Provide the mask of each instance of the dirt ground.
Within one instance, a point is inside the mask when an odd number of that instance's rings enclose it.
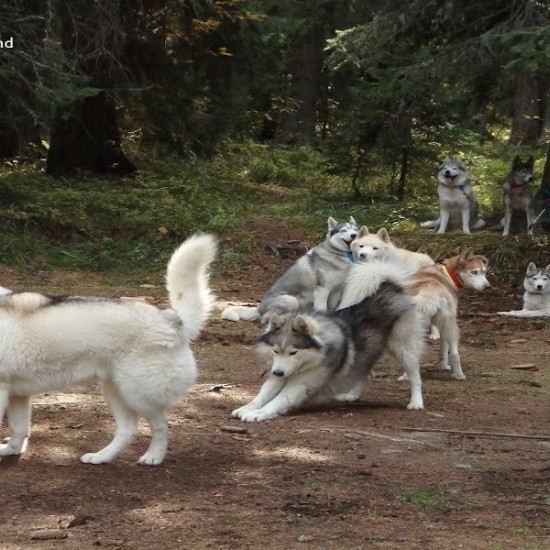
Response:
[[[37,395],[33,416],[33,432],[27,452],[20,457],[0,459],[0,548],[4,550],[73,548],[146,549],[293,549],[315,550],[366,549],[550,549],[550,327],[545,319],[524,320],[496,316],[496,310],[519,308],[521,289],[494,281],[493,288],[481,294],[464,292],[460,303],[461,352],[466,381],[452,381],[447,373],[430,368],[436,357],[436,346],[430,343],[423,372],[425,411],[407,411],[408,385],[396,381],[400,368],[392,358],[385,358],[377,369],[377,376],[358,404],[316,407],[252,426],[230,418],[230,411],[252,398],[260,386],[262,369],[250,351],[258,329],[254,323],[221,321],[218,310],[194,348],[200,371],[199,382],[170,415],[170,447],[165,462],[160,467],[143,467],[135,463],[149,442],[145,425],[138,440],[113,463],[99,466],[79,464],[78,456],[105,445],[114,426],[95,382],[69,389],[68,393]],[[250,271],[238,277],[213,277],[221,308],[226,301],[254,301],[292,259],[293,250],[280,258],[269,247],[252,259]],[[258,232],[257,238],[267,245],[297,240],[297,235],[281,227]],[[1,284],[21,289],[22,278],[13,271],[3,267]],[[58,293],[59,274],[42,282]],[[219,391],[210,391],[215,384],[235,384]]]

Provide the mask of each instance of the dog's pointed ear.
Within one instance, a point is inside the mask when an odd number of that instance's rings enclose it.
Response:
[[[269,322],[268,331],[277,331],[283,326],[285,319],[285,317],[276,312],[273,312],[269,318]]]
[[[467,262],[474,254],[473,250],[470,246],[461,252],[459,259],[459,261],[463,262]]]
[[[292,323],[292,327],[293,331],[300,335],[304,335],[311,336],[314,330],[314,320],[304,315],[297,315],[294,319]]]
[[[338,223],[333,217],[329,216],[327,219],[327,223],[329,232],[330,232],[335,228]]]
[[[358,225],[356,221],[353,216],[350,216],[349,219],[349,223],[357,226]]]
[[[545,271],[550,271],[550,265],[548,265],[547,267],[546,265]]]
[[[530,156],[526,162],[527,167],[531,170],[533,169],[534,165],[534,157],[532,156]]]
[[[387,243],[391,242],[390,236],[386,228],[384,227],[381,227],[377,233],[377,236]]]
[[[367,227],[365,226],[361,226],[357,235],[357,238],[359,238],[369,235],[369,231]]]
[[[529,273],[531,271],[535,271],[537,268],[535,263],[533,262],[529,262],[528,267],[527,265],[526,273]]]
[[[515,155],[515,156],[512,162],[512,167],[515,168],[520,164],[522,163],[521,157],[519,155]]]

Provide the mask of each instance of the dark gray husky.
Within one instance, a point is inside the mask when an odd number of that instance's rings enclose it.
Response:
[[[415,304],[399,284],[383,281],[379,286],[378,290],[359,303],[333,312],[322,312],[310,310],[271,315],[268,326],[259,338],[256,351],[269,365],[269,374],[255,399],[248,404],[233,411],[232,415],[246,422],[259,422],[283,415],[292,410],[297,409],[311,399],[316,401],[334,398],[343,401],[353,401],[358,399],[372,375],[373,367],[387,349],[393,352],[400,360],[408,375],[411,386],[411,399],[408,409],[423,409],[419,363],[423,348],[424,326],[419,320]]]
[[[524,162],[517,154],[513,159],[511,171],[507,174],[506,180],[503,186],[504,195],[505,215],[501,222],[503,229],[503,236],[509,236],[514,211],[520,210],[525,212],[526,220],[527,234],[532,236],[534,219],[533,198],[531,188],[531,184],[534,179],[533,171],[534,163],[534,159],[532,155]]]

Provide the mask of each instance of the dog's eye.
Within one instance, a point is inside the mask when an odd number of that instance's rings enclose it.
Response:
[[[471,273],[473,275],[478,275],[479,273],[479,271],[477,270],[472,270]]]
[[[275,354],[278,354],[279,352],[279,351],[273,348],[272,349]]]
[[[293,356],[297,354],[297,350],[293,351],[292,351],[288,354],[291,356]]]

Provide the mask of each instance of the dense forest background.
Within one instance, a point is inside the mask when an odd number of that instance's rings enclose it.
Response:
[[[4,0],[0,6],[0,156],[4,161],[0,192],[4,233],[38,230],[38,234],[73,241],[95,238],[99,219],[131,240],[138,235],[137,220],[151,205],[143,198],[148,188],[160,217],[154,222],[176,236],[197,226],[232,224],[237,214],[237,192],[255,200],[259,184],[291,184],[305,186],[310,201],[319,196],[359,201],[415,199],[430,193],[432,203],[436,162],[447,154],[462,154],[472,169],[475,184],[490,184],[492,191],[479,193],[487,208],[493,208],[504,176],[515,154],[536,156],[537,184],[550,189],[550,6],[546,0],[489,0],[482,2],[460,2],[456,0],[170,0]],[[208,192],[208,222],[202,213],[188,214]],[[78,196],[94,187],[104,198]],[[0,252],[5,259],[14,246],[11,241]],[[183,199],[188,203],[184,213],[174,205]],[[74,212],[69,213],[59,205],[71,202]]]

